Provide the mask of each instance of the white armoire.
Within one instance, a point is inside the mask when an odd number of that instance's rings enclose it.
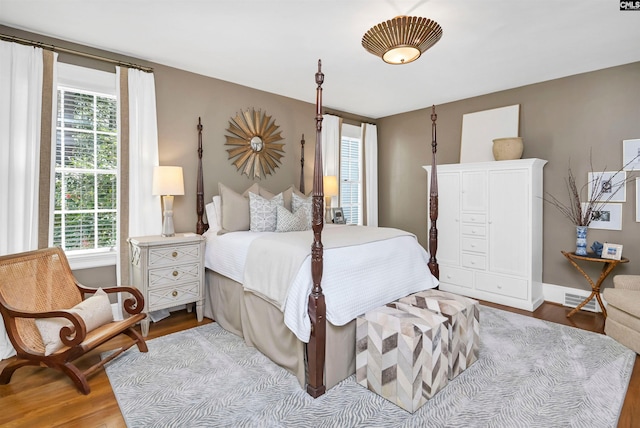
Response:
[[[539,159],[521,159],[501,161],[437,165],[438,183],[438,247],[436,255],[440,271],[440,289],[533,312],[543,301],[542,286],[542,260],[543,168],[547,161]],[[431,166],[425,166],[427,173],[427,187],[430,185]]]

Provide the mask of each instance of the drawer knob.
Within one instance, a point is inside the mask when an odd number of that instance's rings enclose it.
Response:
[[[475,248],[477,246],[475,244],[471,244],[471,248]]]
[[[502,285],[498,284],[497,287],[497,288],[501,290],[502,289]]]
[[[175,258],[176,258],[178,254],[177,251],[173,251],[175,252],[172,252],[172,257]]]
[[[178,276],[178,271],[173,271],[172,275],[175,277]]]
[[[175,289],[172,293],[172,296],[175,297],[179,294],[178,293]]]

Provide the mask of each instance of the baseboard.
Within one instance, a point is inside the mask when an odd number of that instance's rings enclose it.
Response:
[[[586,299],[590,295],[589,291],[574,288],[563,286],[553,284],[543,283],[543,290],[544,300],[546,301],[563,305],[565,304],[565,294],[568,293],[575,295],[582,296]],[[602,312],[600,307],[596,300],[595,308],[595,312]],[[602,292],[600,296],[602,299],[606,308],[606,302],[602,296]]]

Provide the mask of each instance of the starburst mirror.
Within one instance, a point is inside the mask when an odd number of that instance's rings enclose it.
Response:
[[[235,159],[232,163],[241,173],[253,178],[262,178],[273,173],[278,166],[284,153],[283,147],[285,143],[276,143],[283,139],[274,120],[264,112],[252,108],[242,111],[229,121],[229,127],[226,131],[232,135],[226,135],[226,145],[235,147],[227,149],[230,159]]]

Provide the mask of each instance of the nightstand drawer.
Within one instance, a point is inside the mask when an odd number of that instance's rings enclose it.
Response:
[[[486,253],[487,245],[485,239],[481,239],[468,237],[462,237],[462,251],[469,251],[481,253]]]
[[[171,284],[188,281],[197,281],[200,277],[201,266],[198,262],[189,264],[169,266],[165,268],[157,268],[149,270],[149,280],[148,285],[150,289],[161,287]]]
[[[182,304],[190,303],[200,299],[200,287],[198,281],[190,283],[184,284],[174,287],[166,287],[149,290],[148,297],[149,299],[148,304],[149,310],[153,311]]]
[[[200,249],[200,245],[176,245],[174,246],[169,246],[153,248],[153,247],[149,249],[148,262],[148,267],[153,268],[161,266],[172,265],[187,263],[199,262],[201,258]]]

